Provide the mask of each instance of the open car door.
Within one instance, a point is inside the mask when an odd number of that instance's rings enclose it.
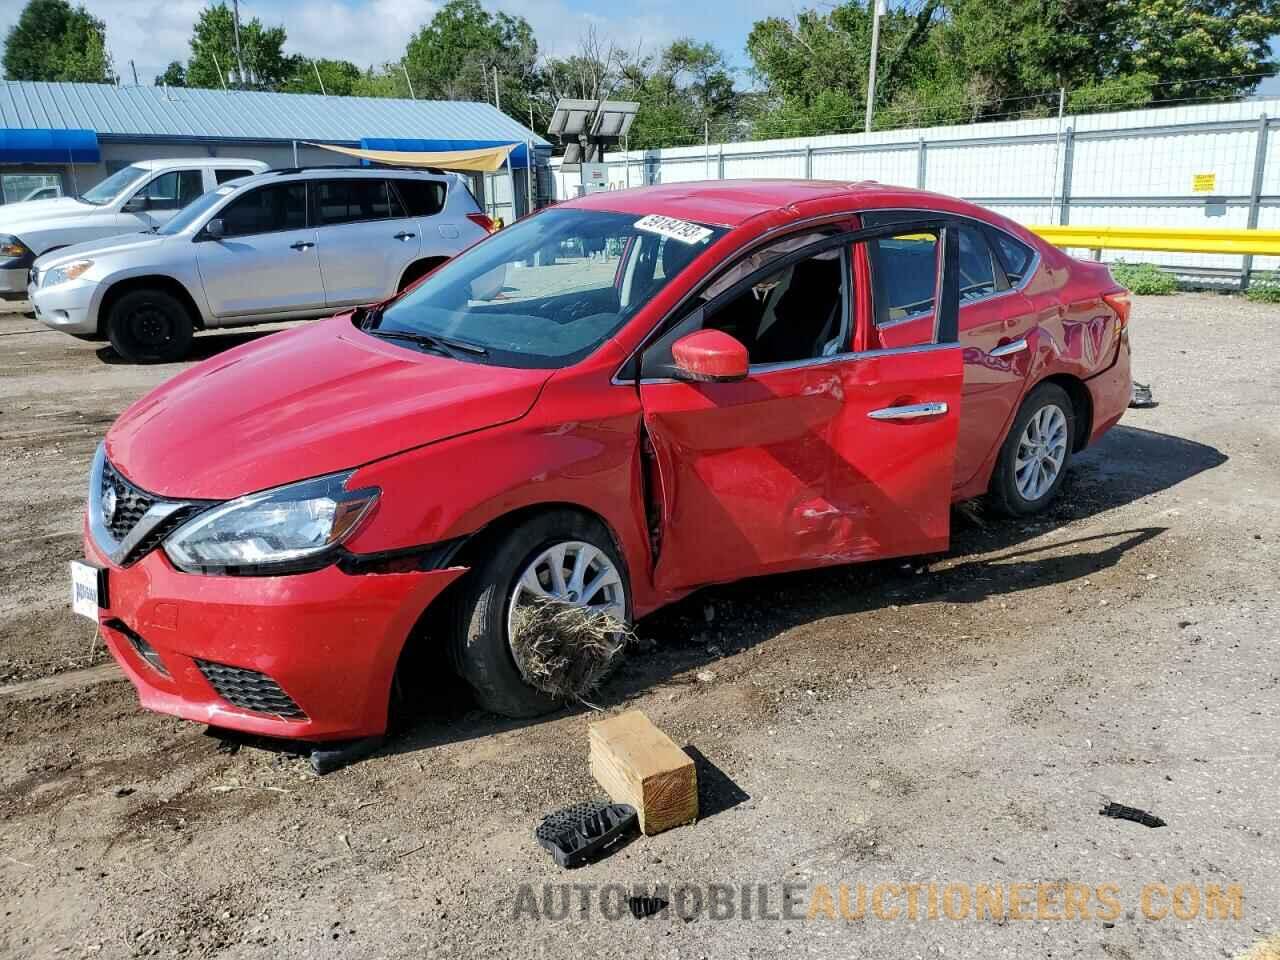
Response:
[[[949,542],[949,514],[963,373],[959,338],[956,229],[943,217],[831,235],[788,253],[720,290],[734,266],[719,274],[647,346],[641,359],[639,389],[656,475],[655,587],[676,590],[770,572],[945,550]],[[931,342],[906,348],[855,350],[874,314],[872,264],[861,247],[868,239],[925,233],[938,236],[935,270],[936,321]],[[720,329],[745,345],[750,360],[745,375],[728,382],[696,381],[676,363],[673,347],[691,332]],[[838,302],[814,292],[830,288],[833,255],[842,277]]]

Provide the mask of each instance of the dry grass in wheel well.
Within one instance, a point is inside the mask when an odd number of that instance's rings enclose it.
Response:
[[[599,684],[617,662],[631,634],[629,628],[610,614],[560,600],[541,598],[515,608],[510,640],[514,658],[526,680],[538,690],[561,699],[580,698]]]

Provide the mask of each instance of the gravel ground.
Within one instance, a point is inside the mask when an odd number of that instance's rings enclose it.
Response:
[[[1207,294],[1136,300],[1135,373],[1152,384],[1160,407],[1131,413],[1102,443],[1078,459],[1056,512],[1033,523],[1006,523],[972,509],[955,512],[952,553],[927,565],[888,563],[767,579],[702,592],[640,625],[653,650],[632,658],[599,698],[606,712],[638,707],[698,755],[704,817],[694,826],[636,840],[598,865],[561,873],[530,836],[544,812],[598,794],[585,767],[587,709],[528,723],[498,721],[475,710],[445,681],[424,693],[428,715],[373,758],[322,779],[287,750],[225,744],[195,725],[144,713],[66,605],[65,562],[76,556],[87,463],[100,434],[129,401],[179,368],[119,366],[92,345],[44,331],[21,313],[0,314],[0,543],[0,955],[16,957],[846,957],[1236,957],[1280,929],[1278,573],[1280,429],[1269,413],[1280,373],[1280,309]],[[1024,905],[999,919],[928,908],[929,884],[955,911],[977,884],[997,885]],[[616,919],[619,892],[667,886],[672,905],[648,920]],[[839,884],[881,891],[883,919],[869,902],[864,919],[839,919]],[[1106,799],[1151,810],[1168,822],[1159,830],[1098,815]],[[1237,885],[1243,895],[1239,918],[1207,918],[1204,891]],[[1064,918],[1067,884],[1089,888],[1088,919]],[[201,336],[202,356],[258,333]],[[1178,913],[1156,918],[1179,884]],[[781,908],[785,889],[797,905],[791,918]]]

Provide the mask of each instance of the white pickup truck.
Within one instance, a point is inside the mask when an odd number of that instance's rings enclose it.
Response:
[[[39,200],[0,206],[0,299],[25,299],[28,271],[37,256],[62,247],[115,235],[148,231],[160,227],[182,207],[225,181],[266,171],[269,167],[261,161],[220,157],[143,160],[118,170],[81,196]]]

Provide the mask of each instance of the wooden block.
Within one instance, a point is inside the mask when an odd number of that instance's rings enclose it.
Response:
[[[696,820],[698,812],[698,795],[696,769],[693,760],[639,710],[633,710],[605,720],[589,724],[590,766],[592,774],[615,802],[630,804],[637,809],[641,831],[648,836]]]

